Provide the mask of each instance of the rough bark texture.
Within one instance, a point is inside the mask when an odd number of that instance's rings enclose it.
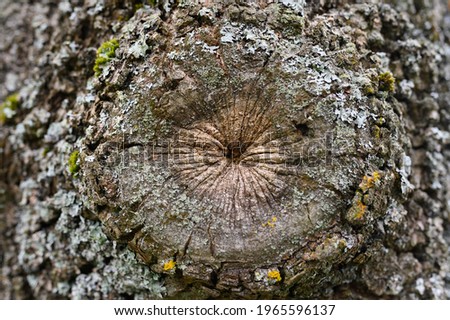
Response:
[[[342,1],[188,1],[166,2],[72,0],[68,1],[1,1],[0,82],[1,160],[0,237],[1,253],[0,298],[316,298],[342,298],[445,299],[450,297],[449,234],[450,52],[450,20],[446,1]]]

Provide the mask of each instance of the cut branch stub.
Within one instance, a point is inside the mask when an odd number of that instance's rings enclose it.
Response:
[[[322,55],[307,31],[287,39],[274,32],[243,23],[231,25],[225,20],[220,25],[196,27],[188,34],[176,34],[183,15],[176,12],[190,9],[177,8],[167,21],[152,22],[166,29],[164,41],[155,30],[152,52],[140,59],[127,58],[126,49],[131,36],[123,33],[118,51],[124,61],[111,62],[107,87],[100,87],[99,104],[95,106],[98,119],[85,138],[87,147],[81,152],[83,190],[113,239],[125,242],[154,270],[168,275],[177,292],[189,283],[220,291],[235,290],[260,294],[269,290],[281,296],[298,283],[306,288],[316,275],[352,258],[370,237],[375,225],[395,198],[397,173],[405,142],[403,130],[391,102],[361,95],[365,67],[361,61],[349,70],[331,59],[340,49],[335,47]],[[135,71],[126,87],[119,91],[114,79],[132,65]],[[390,126],[382,137],[372,135],[371,124],[381,116]],[[370,187],[360,190],[363,178],[372,177]],[[273,14],[275,4],[263,9],[267,15]],[[101,76],[108,77],[108,69]]]

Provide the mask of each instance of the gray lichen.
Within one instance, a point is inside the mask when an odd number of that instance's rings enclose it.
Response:
[[[136,10],[134,1],[124,1],[120,7],[109,2],[62,3],[53,11],[48,1],[26,4],[5,1],[0,4],[0,20],[4,29],[4,41],[0,45],[1,64],[0,73],[0,101],[17,92],[22,101],[9,126],[0,127],[1,172],[5,178],[0,181],[0,233],[1,253],[0,298],[151,298],[168,297],[195,298],[219,297],[374,298],[425,298],[444,299],[449,297],[449,179],[448,126],[450,122],[450,19],[445,14],[446,1],[372,1],[363,5],[348,1],[323,1],[315,3],[282,0],[277,3],[240,1],[210,3],[162,1],[156,6],[146,5]],[[246,115],[258,119],[259,112],[270,119],[269,132],[285,145],[274,161],[293,160],[298,169],[295,175],[274,169],[267,186],[235,201],[216,195],[200,182],[196,189],[190,184],[202,174],[183,175],[186,164],[178,163],[178,168],[161,167],[148,157],[147,147],[187,132],[186,140],[176,148],[194,147],[189,130],[206,128],[210,123],[229,124],[239,106],[221,114],[219,99],[266,98],[274,107],[270,113],[260,106]],[[92,72],[98,47],[113,37],[120,42],[113,59],[102,65],[102,73],[97,79]],[[234,213],[243,219],[258,206],[265,214],[255,216],[256,235],[246,229],[239,236],[226,223]],[[260,179],[245,173],[242,181],[222,174],[221,179],[210,182],[213,187],[241,191],[251,178],[256,184]],[[80,150],[78,179],[73,179],[68,170],[68,160],[72,150]],[[242,151],[228,148],[221,156],[230,159],[242,157]],[[293,156],[301,145],[308,159]],[[255,246],[240,245],[253,236]],[[158,146],[161,157],[168,155],[164,145]],[[205,155],[217,159],[217,148]],[[231,209],[219,209],[231,203],[241,208]],[[226,148],[231,141],[219,140]],[[258,125],[247,125],[258,133]],[[191,110],[199,106],[200,115]]]

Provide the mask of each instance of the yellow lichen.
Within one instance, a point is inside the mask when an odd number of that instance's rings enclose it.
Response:
[[[359,224],[365,220],[367,215],[368,207],[369,204],[370,206],[372,194],[367,192],[375,186],[381,179],[381,174],[379,171],[375,171],[369,175],[365,175],[362,180],[359,186],[359,189],[356,193],[353,199],[353,205],[346,214],[347,220],[353,223]]]
[[[357,191],[354,198],[352,202],[353,202],[352,206],[349,210],[346,215],[346,219],[353,224],[355,224],[359,225],[367,219],[368,205],[363,201],[368,200],[364,198],[367,196],[363,194],[359,191]]]
[[[273,281],[277,282],[281,281],[281,276],[279,271],[277,270],[270,270],[267,275],[268,278]]]
[[[271,227],[271,228],[275,227],[275,222],[276,224],[277,219],[274,215],[271,219],[266,222],[267,223],[262,224],[263,227]]]
[[[169,271],[173,270],[176,266],[176,264],[172,259],[164,263],[163,268],[164,271]]]
[[[359,186],[360,189],[364,192],[366,192],[371,188],[380,180],[381,176],[379,172],[378,171],[374,171],[371,176],[367,176],[367,175],[364,176],[362,181]]]
[[[353,219],[360,220],[363,218],[367,208],[366,204],[365,206],[361,201],[358,201],[356,207],[357,205],[356,211]]]

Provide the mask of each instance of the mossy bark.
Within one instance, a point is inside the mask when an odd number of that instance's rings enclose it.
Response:
[[[197,1],[102,1],[41,1],[37,3],[5,1],[0,4],[0,22],[4,29],[0,46],[0,101],[17,94],[18,103],[0,129],[1,164],[0,233],[1,255],[0,298],[380,298],[449,299],[449,198],[450,84],[450,20],[446,1],[320,1],[214,1],[201,4]],[[113,43],[113,47],[99,64],[99,49]]]

